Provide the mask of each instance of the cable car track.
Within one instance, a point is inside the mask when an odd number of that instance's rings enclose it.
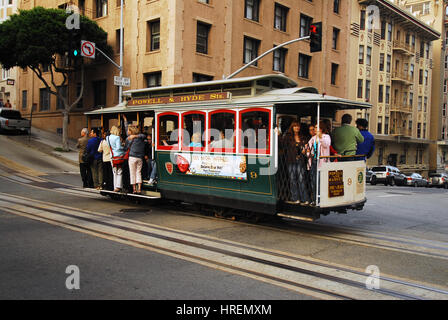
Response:
[[[93,233],[97,235],[116,239],[183,258],[190,259],[234,272],[243,274],[298,290],[312,291],[319,296],[324,295],[328,298],[339,299],[375,298],[422,299],[438,297],[448,299],[448,291],[439,289],[390,278],[381,278],[381,281],[394,283],[391,288],[381,288],[373,291],[366,288],[365,283],[358,280],[364,278],[368,275],[346,268],[336,267],[305,258],[246,245],[196,234],[148,224],[118,217],[67,207],[0,193],[0,207],[4,211],[75,229],[82,232]],[[302,281],[293,281],[299,275],[314,279],[314,283],[325,282],[325,284],[314,286]],[[217,255],[218,259],[202,254],[192,254],[189,250],[205,252]],[[154,238],[169,244],[168,246],[154,243]],[[338,273],[351,273],[351,277],[337,276]],[[247,267],[246,265],[264,266],[260,269]],[[299,264],[311,265],[317,268],[306,268]],[[337,291],[338,286],[344,286],[343,293]],[[394,289],[397,285],[404,287],[402,291]],[[111,228],[116,232],[110,232],[101,228]],[[356,294],[347,294],[347,290],[356,292]],[[268,272],[265,268],[275,270],[275,272]],[[172,245],[184,247],[180,250]],[[234,258],[238,262],[228,263]],[[325,290],[326,286],[330,286],[331,290]],[[138,235],[141,239],[136,239],[134,235]],[[322,268],[329,271],[316,270]],[[418,294],[413,293],[418,290]]]
[[[443,254],[448,251],[448,247],[438,246],[432,246],[422,243],[420,239],[405,239],[376,232],[368,231],[357,232],[351,228],[341,227],[337,226],[336,235],[333,226],[321,225],[314,225],[307,223],[294,223],[293,227],[282,221],[281,223],[275,222],[261,223],[257,220],[255,224],[242,220],[234,223],[243,224],[276,230],[282,230],[296,234],[302,234],[307,236],[345,242],[363,246],[372,247],[389,250],[432,257],[442,259],[448,259],[448,254]],[[95,199],[100,200],[105,198],[95,190],[84,190],[65,183],[57,182],[40,177],[26,177],[32,181],[25,183],[20,179],[26,176],[14,171],[8,170],[11,175],[4,174],[0,174],[1,177],[18,184],[26,185],[30,187],[83,197],[90,199]],[[168,203],[163,205],[163,209],[170,209],[176,214],[182,213],[191,216],[205,218],[223,220],[220,218],[212,217],[177,206]],[[380,240],[379,242],[372,242],[371,239]],[[19,179],[14,178],[16,175]],[[437,249],[439,251],[433,252]]]

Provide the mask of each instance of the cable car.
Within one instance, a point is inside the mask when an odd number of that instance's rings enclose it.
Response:
[[[295,81],[282,75],[265,75],[259,76],[148,88],[127,91],[128,100],[122,105],[87,112],[89,126],[107,129],[112,125],[122,125],[120,115],[125,114],[127,118],[144,131],[151,132],[158,177],[157,184],[153,187],[144,182],[142,197],[152,198],[157,197],[225,209],[230,211],[235,210],[313,221],[332,212],[346,213],[348,209],[361,210],[366,202],[365,183],[366,164],[363,159],[351,158],[346,161],[330,161],[331,157],[323,157],[318,153],[313,155],[313,162],[319,164],[314,172],[307,167],[297,185],[302,186],[309,196],[309,202],[292,201],[291,178],[287,163],[285,146],[281,142],[293,120],[305,126],[311,123],[319,124],[321,119],[335,120],[337,111],[370,108],[371,104],[320,94],[317,89],[309,87],[300,88]],[[110,194],[114,192],[102,190],[102,194]],[[321,142],[317,139],[318,148]]]

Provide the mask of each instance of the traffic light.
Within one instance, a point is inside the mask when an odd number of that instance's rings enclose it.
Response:
[[[310,52],[318,52],[322,51],[322,22],[317,22],[319,23],[312,23],[310,27]]]

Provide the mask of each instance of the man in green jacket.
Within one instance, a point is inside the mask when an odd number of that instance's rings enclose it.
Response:
[[[356,155],[357,145],[364,142],[364,138],[360,132],[357,128],[350,125],[352,121],[352,116],[349,114],[344,114],[341,123],[341,127],[337,128],[333,131],[332,139],[333,145],[338,154],[343,156],[346,155]]]

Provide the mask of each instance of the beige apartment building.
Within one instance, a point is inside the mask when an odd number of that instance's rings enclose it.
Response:
[[[432,100],[430,119],[430,136],[431,142],[429,152],[430,163],[429,161],[430,170],[439,172],[448,171],[448,162],[447,153],[448,149],[447,122],[447,100],[448,62],[447,47],[448,41],[446,24],[448,23],[447,7],[448,1],[424,0],[408,0],[405,8],[418,18],[436,30],[441,33],[441,38],[433,42],[432,50],[433,52],[433,67]]]
[[[17,78],[17,68],[5,69],[0,65],[0,104],[5,104],[9,100],[12,106],[12,108],[17,109],[18,100],[16,96],[17,88],[18,87],[16,82]],[[17,12],[17,0],[4,0],[0,2],[0,23],[6,20],[13,14]]]
[[[433,47],[438,44],[434,41],[440,38],[440,32],[418,19],[405,8],[399,5],[399,1],[375,0],[354,1],[351,10],[350,53],[354,62],[349,71],[349,98],[372,102],[373,108],[366,113],[358,112],[357,117],[366,117],[369,121],[369,130],[376,138],[376,152],[368,161],[368,166],[390,164],[406,172],[418,172],[427,176],[430,169],[429,162],[431,112],[432,108],[432,88],[434,68]]]
[[[257,65],[249,67],[236,77],[276,73],[281,73],[297,81],[300,86],[313,86],[329,95],[347,97],[349,91],[347,70],[349,62],[348,52],[350,1],[306,0],[277,0],[273,1],[259,0],[162,0],[132,1],[126,0],[124,7],[124,77],[131,78],[131,86],[123,89],[133,89],[198,81],[217,80],[229,75],[257,56],[279,44],[308,34],[310,22],[323,21],[323,52],[310,54],[308,41],[294,43],[258,61]],[[86,90],[82,102],[70,116],[70,137],[77,137],[81,128],[87,124],[83,112],[102,106],[109,107],[116,105],[119,100],[118,87],[114,86],[113,77],[119,74],[118,69],[109,63],[93,65],[87,72]],[[98,23],[108,34],[108,43],[115,49],[114,61],[119,63],[120,17],[120,0],[81,0],[73,1],[49,0],[20,0],[20,9],[29,9],[36,6],[65,8],[68,3],[79,7],[80,12]],[[19,77],[19,87],[20,105],[25,114],[29,114],[33,103],[36,109],[33,115],[33,125],[52,131],[60,130],[62,122],[56,97],[47,95],[40,81],[30,71],[21,70]],[[72,98],[76,93],[79,78],[71,80],[66,93]]]

